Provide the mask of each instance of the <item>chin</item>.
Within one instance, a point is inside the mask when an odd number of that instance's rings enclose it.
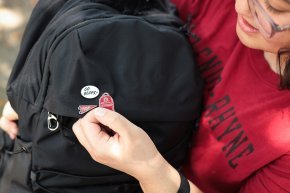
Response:
[[[240,27],[238,26],[240,25],[237,25],[236,30],[237,35],[242,44],[246,46],[247,47],[254,49],[259,49],[257,42],[257,37],[254,37],[257,35],[252,34],[251,36],[242,31]]]
[[[266,52],[277,53],[279,49],[275,44],[268,42],[264,39],[260,33],[254,33],[250,34],[246,33],[237,25],[236,30],[237,35],[240,40],[242,44],[249,48],[265,51]]]

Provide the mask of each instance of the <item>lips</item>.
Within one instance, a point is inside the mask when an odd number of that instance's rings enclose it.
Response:
[[[240,16],[238,16],[238,23],[240,27],[244,32],[249,33],[257,33],[258,31],[258,29],[253,26],[242,17]]]

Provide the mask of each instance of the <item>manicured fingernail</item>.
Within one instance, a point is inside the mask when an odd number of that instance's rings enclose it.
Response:
[[[104,108],[101,108],[99,107],[95,109],[95,113],[97,117],[98,116],[101,117],[105,115],[105,111],[106,112]]]

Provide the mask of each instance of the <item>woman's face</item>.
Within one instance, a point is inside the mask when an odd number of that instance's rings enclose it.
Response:
[[[280,48],[290,48],[290,30],[280,32],[276,32],[272,37],[266,37],[265,33],[262,28],[267,29],[268,21],[273,21],[279,26],[290,26],[290,0],[236,0],[236,4],[235,6],[238,17],[237,20],[237,26],[236,28],[237,34],[242,43],[248,47],[261,50],[268,52],[277,53]],[[260,22],[254,17],[253,13],[260,17]]]

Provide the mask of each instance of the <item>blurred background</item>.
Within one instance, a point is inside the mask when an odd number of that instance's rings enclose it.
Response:
[[[17,55],[19,48],[21,40],[22,35],[26,24],[31,13],[32,9],[35,4],[37,0],[0,0],[0,113],[2,113],[3,106],[7,100],[5,89],[10,72]]]

